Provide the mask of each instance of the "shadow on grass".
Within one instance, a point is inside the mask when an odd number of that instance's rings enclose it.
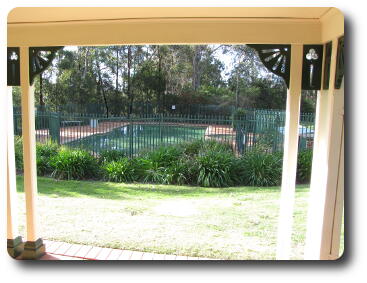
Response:
[[[186,186],[165,185],[143,184],[134,184],[116,183],[96,181],[65,181],[44,177],[38,177],[38,192],[42,195],[48,195],[56,197],[88,197],[118,200],[153,198],[157,199],[177,197],[215,197],[236,194],[269,193],[279,193],[280,187],[240,187],[218,188],[209,188]],[[17,192],[24,192],[23,176],[17,176]],[[296,190],[307,190],[308,185],[299,185]]]

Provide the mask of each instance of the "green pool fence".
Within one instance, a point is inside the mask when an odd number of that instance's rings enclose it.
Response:
[[[228,115],[198,115],[176,114],[147,114],[107,118],[101,115],[77,113],[67,113],[44,111],[36,111],[35,118],[36,138],[37,142],[44,142],[48,140],[52,140],[57,143],[68,147],[85,149],[96,155],[103,150],[117,150],[122,151],[131,156],[143,151],[148,151],[161,146],[173,145],[196,140],[213,140],[231,145],[235,153],[242,154],[256,146],[260,146],[269,152],[281,151],[283,148],[285,115],[284,111],[266,110],[247,111],[240,117]],[[300,117],[299,138],[299,149],[312,148],[314,133],[314,113],[302,113]],[[21,110],[14,111],[14,135],[21,135]]]

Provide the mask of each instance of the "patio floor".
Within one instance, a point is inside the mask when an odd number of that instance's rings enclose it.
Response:
[[[46,254],[39,260],[217,260],[219,259],[204,258],[183,256],[163,254],[158,254],[143,252],[105,248],[90,246],[86,245],[70,244],[69,243],[44,240],[44,243],[46,247]]]

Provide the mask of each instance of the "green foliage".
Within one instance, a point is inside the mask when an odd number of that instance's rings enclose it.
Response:
[[[15,157],[16,169],[19,170],[23,170],[23,140],[21,136],[15,136],[14,142],[15,152]]]
[[[200,151],[203,147],[204,141],[200,139],[201,140],[197,140],[190,142],[183,143],[180,145],[182,149],[184,154],[189,156],[193,156],[199,154]]]
[[[60,147],[56,144],[51,142],[48,142],[44,144],[38,143],[36,145],[36,156],[37,170],[37,174],[41,176],[46,175],[52,173],[53,169],[51,165],[51,159],[58,154],[59,148]]]
[[[269,153],[263,148],[257,148],[240,157],[235,157],[230,145],[217,142],[201,140],[182,144],[177,147],[162,147],[134,158],[127,158],[122,152],[113,150],[102,152],[98,160],[86,151],[63,148],[59,148],[56,143],[36,144],[37,162],[37,171],[39,175],[46,175],[52,172],[51,176],[60,179],[78,179],[99,178],[101,173],[104,180],[115,182],[144,182],[162,184],[182,185],[187,184],[208,187],[222,187],[242,185],[257,186],[275,186],[280,184],[282,168],[282,152]],[[306,184],[310,181],[312,158],[312,150],[299,151],[297,171],[297,182]],[[21,169],[23,164],[22,149],[22,137],[15,137],[15,154],[17,169]]]
[[[167,184],[169,184],[169,177],[168,168],[160,167],[158,168],[150,168],[146,170],[144,176],[143,181],[147,183]]]
[[[264,129],[260,132],[258,137],[256,141],[256,146],[264,151],[271,151],[274,146],[274,144],[276,145],[279,143],[275,142],[280,135],[278,128],[274,127],[270,127],[265,129]]]
[[[227,153],[232,153],[233,151],[231,145],[228,143],[224,143],[218,142],[214,140],[195,140],[195,141],[183,143],[179,146],[184,154],[192,157],[198,155],[199,153],[203,153],[202,154],[206,152],[215,151]]]
[[[241,158],[240,166],[243,171],[243,181],[245,185],[256,186],[274,186],[279,185],[281,181],[282,165],[282,155],[279,153],[272,153],[272,154],[264,152],[258,149],[254,149],[254,150],[247,153]]]
[[[232,120],[232,127],[235,128],[238,126],[240,126],[242,124],[241,120],[244,120],[247,112],[245,109],[239,108],[234,111],[233,112],[231,116]]]
[[[204,141],[201,148],[199,153],[211,152],[214,151],[224,153],[232,153],[233,151],[231,146],[229,143],[214,141],[216,140],[206,140],[208,141]]]
[[[303,150],[298,153],[297,168],[297,182],[300,183],[310,183],[312,164],[312,159],[313,151],[309,149],[305,150]]]
[[[169,166],[180,158],[182,154],[182,149],[178,147],[170,146],[166,147],[161,147],[153,151],[146,153],[145,158],[151,162],[151,166],[153,169],[157,169],[161,167],[169,167]]]
[[[198,171],[197,184],[201,186],[208,187],[224,187],[229,186],[234,184],[231,177],[231,170],[233,169],[234,161],[234,156],[228,153],[216,151],[212,151],[208,151],[203,154],[198,156],[196,161],[197,171]]]
[[[105,163],[102,167],[102,169],[103,175],[105,180],[115,182],[131,182],[135,181],[139,178],[139,174],[138,170],[137,163],[132,160],[128,158],[122,158],[117,161],[113,161]]]
[[[59,49],[58,54],[48,72],[42,73],[42,89],[38,75],[35,81],[35,99],[38,104],[44,103],[49,107],[54,108],[70,103],[84,106],[90,104],[103,104],[103,110],[100,114],[110,113],[115,115],[126,114],[131,110],[136,113],[140,114],[138,109],[134,109],[134,103],[149,103],[153,104],[154,111],[161,111],[163,104],[216,104],[224,111],[209,113],[214,114],[230,113],[224,108],[236,105],[236,93],[238,97],[238,106],[252,108],[284,108],[286,97],[286,88],[282,79],[268,71],[263,65],[255,50],[244,45],[207,45],[124,45],[120,46],[80,46],[72,50],[68,49]],[[224,77],[225,64],[223,55],[229,56],[234,65]],[[20,105],[20,88],[13,88],[15,105]],[[314,104],[304,101],[301,106],[308,109]],[[308,95],[310,101],[315,100],[314,96]],[[53,75],[56,71],[58,75],[56,81]],[[116,77],[120,78],[124,83],[116,81]]]
[[[115,161],[117,161],[125,157],[126,157],[126,153],[124,151],[116,150],[102,150],[99,154],[98,160],[100,164]]]
[[[167,184],[175,184],[179,185],[188,184],[196,184],[197,176],[198,176],[197,167],[195,163],[195,160],[191,158],[188,156],[183,156],[183,157],[170,165],[165,172],[166,176],[165,175],[165,180],[167,180]]]
[[[51,165],[53,168],[52,176],[59,179],[65,179],[69,180],[74,179],[76,180],[81,179],[85,179],[98,177],[98,165],[97,161],[91,154],[86,151],[80,150],[75,150],[63,148],[59,151],[57,155],[51,158]]]

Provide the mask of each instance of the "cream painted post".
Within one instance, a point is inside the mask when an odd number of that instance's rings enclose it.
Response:
[[[332,233],[331,246],[330,252],[329,259],[335,259],[339,258],[340,250],[340,238],[341,234],[342,222],[344,207],[344,120],[343,125],[341,141],[340,157],[339,164],[338,181],[337,185],[337,189],[335,201],[334,218],[332,229]]]
[[[37,183],[36,160],[36,156],[35,147],[36,143],[35,136],[35,116],[34,93],[34,87],[30,85],[29,74],[29,47],[20,47],[20,69],[21,87],[22,125],[23,147],[24,173],[24,185],[26,208],[26,214],[27,242],[35,242],[37,238],[36,203],[37,197]]]
[[[334,90],[338,39],[334,39],[332,43],[332,52],[330,70],[329,90],[322,91],[318,94],[314,148],[313,162],[310,191],[307,225],[305,256],[308,260],[337,258],[338,255],[343,205],[343,177],[344,160],[342,156],[343,152],[343,143],[344,135],[343,131],[344,111],[344,80],[340,90]]]
[[[289,260],[291,249],[291,239],[293,219],[293,213],[295,194],[296,173],[297,163],[299,127],[300,105],[301,92],[302,74],[303,50],[303,45],[295,44],[291,44],[290,80],[289,89],[287,93],[286,118],[285,128],[284,149],[282,181],[280,203],[280,209],[278,226],[277,245],[277,254],[276,256],[278,260]]]

